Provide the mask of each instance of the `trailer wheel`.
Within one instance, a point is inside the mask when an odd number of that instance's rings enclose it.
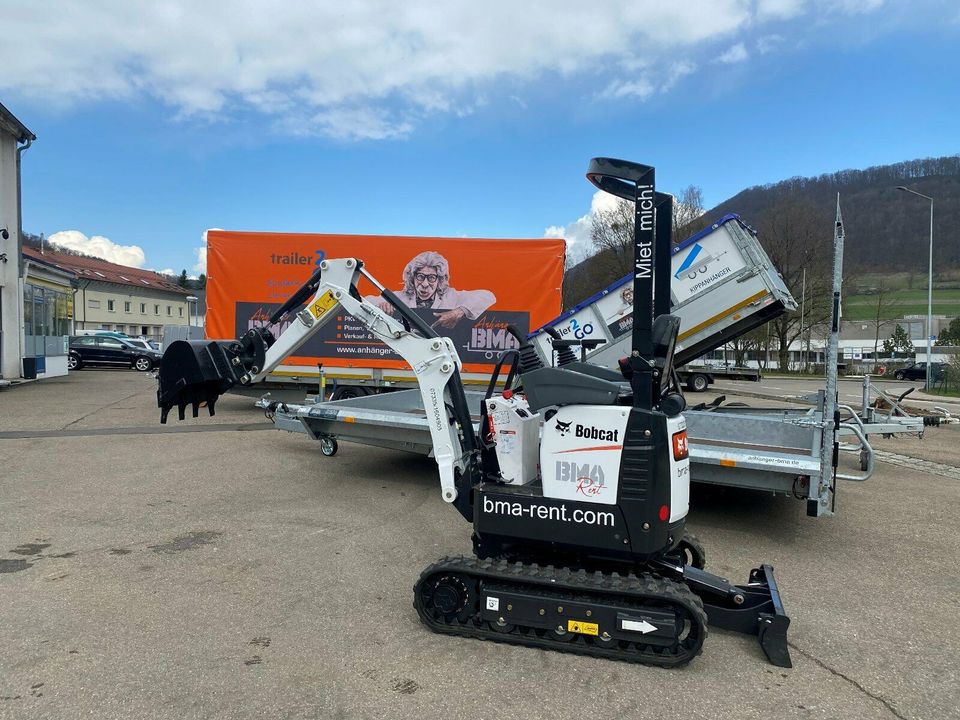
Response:
[[[861,449],[859,454],[860,470],[864,472],[868,471],[869,463],[869,455],[866,449]]]
[[[333,401],[363,397],[367,396],[369,394],[366,388],[354,386],[344,386],[336,389],[331,399]]]
[[[702,373],[695,373],[688,376],[686,383],[687,389],[693,392],[703,392],[707,390],[709,386],[709,380],[708,376]]]
[[[338,441],[334,438],[326,437],[320,439],[320,448],[323,455],[329,457],[334,456],[338,450]]]

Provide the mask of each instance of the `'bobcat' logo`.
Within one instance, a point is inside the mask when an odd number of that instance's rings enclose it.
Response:
[[[572,421],[564,423],[558,420],[556,423],[556,428],[559,433],[564,436],[569,432]]]

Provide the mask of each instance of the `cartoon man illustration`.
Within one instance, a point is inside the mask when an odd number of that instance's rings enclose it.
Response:
[[[633,312],[633,288],[632,284],[628,283],[621,292],[621,298],[623,305],[618,312],[618,317]]]
[[[415,256],[405,267],[403,273],[403,289],[396,294],[409,308],[433,308],[436,319],[434,327],[453,328],[462,318],[475,319],[497,301],[492,291],[484,289],[470,290],[458,290],[450,286],[449,264],[445,257],[434,251],[425,251]],[[382,298],[373,296],[366,298],[385,311],[391,311],[390,305]]]

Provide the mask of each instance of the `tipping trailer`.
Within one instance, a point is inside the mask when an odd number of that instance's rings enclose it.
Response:
[[[717,376],[733,376],[759,380],[758,371],[740,372],[736,370],[686,366],[711,351],[788,311],[796,309],[797,304],[757,239],[756,233],[735,214],[727,214],[707,228],[673,247],[671,251],[671,313],[681,318],[681,330],[677,341],[676,360],[677,373],[690,390],[701,391]],[[549,364],[557,364],[557,357],[582,348],[582,359],[594,365],[615,368],[618,360],[628,355],[632,324],[632,275],[627,275],[534,331],[532,338],[543,360]]]

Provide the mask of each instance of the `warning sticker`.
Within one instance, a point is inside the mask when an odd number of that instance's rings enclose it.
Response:
[[[309,310],[313,316],[318,319],[338,303],[334,296],[332,291],[328,290],[321,296],[311,303]]]
[[[599,628],[598,624],[572,620],[568,620],[568,631],[588,635],[597,636]]]
[[[491,596],[486,597],[486,606],[487,610],[498,611],[499,609],[499,598]]]

